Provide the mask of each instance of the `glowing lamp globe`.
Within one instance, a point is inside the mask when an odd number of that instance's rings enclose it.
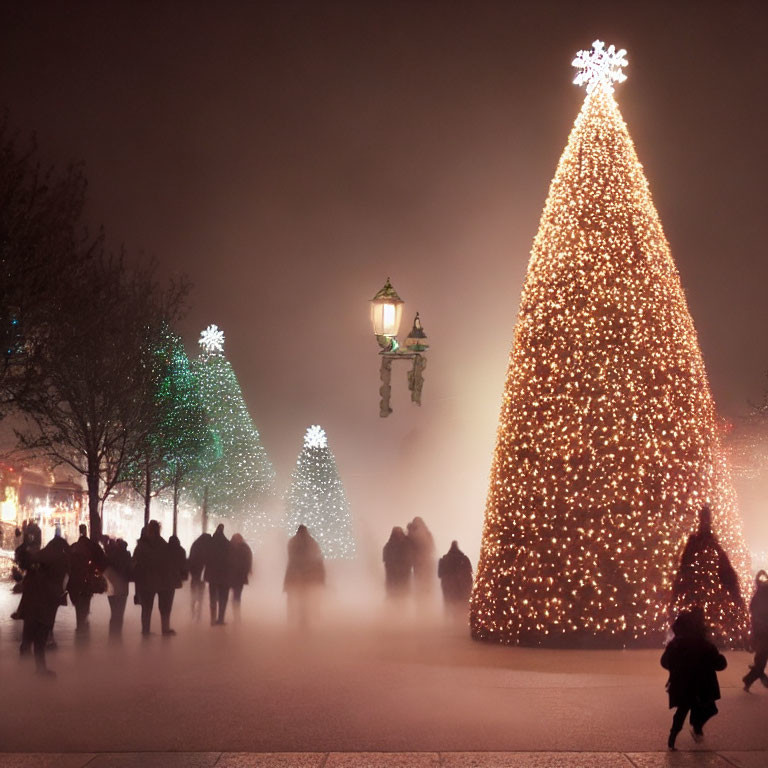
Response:
[[[388,279],[383,288],[379,290],[371,301],[371,319],[375,335],[392,338],[397,337],[402,317],[403,301],[396,292]]]
[[[413,326],[404,344],[405,348],[410,352],[423,352],[427,350],[429,346],[426,334],[423,329],[418,312],[417,311],[414,321]]]

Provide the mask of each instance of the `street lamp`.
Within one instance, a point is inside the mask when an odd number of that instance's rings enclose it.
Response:
[[[426,358],[425,353],[429,346],[418,312],[416,314],[412,328],[405,342],[405,349],[401,348],[397,338],[402,316],[403,302],[387,278],[384,288],[378,291],[371,301],[371,319],[374,332],[380,347],[381,364],[380,369],[381,386],[380,417],[386,417],[393,411],[390,406],[391,382],[391,369],[393,360],[413,360],[412,368],[408,373],[408,383],[412,401],[421,406],[421,393],[423,385],[423,371],[426,366]]]

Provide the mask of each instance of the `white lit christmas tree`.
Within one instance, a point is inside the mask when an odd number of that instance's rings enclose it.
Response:
[[[355,556],[355,540],[347,501],[334,457],[328,445],[326,434],[320,426],[314,425],[307,429],[302,450],[291,478],[291,484],[286,496],[286,508],[283,524],[289,534],[293,535],[300,524],[306,525],[312,535],[318,542],[326,559],[349,559]]]
[[[231,365],[223,354],[224,334],[214,324],[202,331],[199,342],[201,349],[200,357],[193,363],[193,372],[198,378],[201,397],[214,438],[215,449],[200,471],[195,475],[193,486],[195,495],[200,503],[206,498],[209,515],[232,519],[240,523],[244,534],[258,537],[261,531],[268,523],[264,509],[265,496],[270,492],[274,478],[274,473],[265,449],[245,403],[239,383]]]
[[[530,257],[505,386],[486,510],[482,547],[471,605],[472,636],[507,643],[574,646],[585,644],[619,646],[661,641],[668,626],[673,585],[686,539],[696,528],[699,508],[711,506],[713,530],[737,572],[743,590],[749,582],[749,564],[732,487],[716,427],[715,408],[682,286],[633,143],[613,95],[613,83],[625,80],[626,53],[596,42],[593,51],[579,53],[573,64],[580,69],[575,82],[587,86],[587,94],[553,178]],[[720,626],[717,635],[738,641],[742,626]]]

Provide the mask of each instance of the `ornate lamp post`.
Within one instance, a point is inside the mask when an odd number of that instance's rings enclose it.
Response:
[[[396,360],[413,360],[411,369],[408,373],[408,386],[411,392],[411,400],[420,406],[423,383],[423,371],[426,366],[426,358],[425,353],[429,346],[417,312],[413,326],[404,344],[405,349],[401,348],[397,338],[402,316],[403,302],[387,278],[385,285],[371,300],[371,318],[373,329],[380,347],[381,364],[380,369],[381,386],[380,417],[387,417],[392,411],[390,404],[392,363]]]

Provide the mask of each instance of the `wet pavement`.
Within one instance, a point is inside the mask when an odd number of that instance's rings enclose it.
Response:
[[[3,698],[0,728],[0,766],[101,765],[387,765],[501,766],[726,765],[768,768],[767,690],[758,685],[747,695],[739,683],[750,659],[746,653],[728,653],[729,668],[720,675],[723,696],[704,743],[697,746],[685,730],[678,739],[679,754],[663,752],[670,723],[659,651],[552,651],[504,647],[472,642],[463,627],[447,627],[438,614],[425,621],[400,621],[379,606],[325,611],[308,637],[285,628],[282,600],[268,602],[256,588],[244,595],[248,615],[221,628],[190,622],[187,589],[177,593],[173,619],[177,637],[139,636],[138,608],[129,603],[123,640],[111,643],[107,635],[108,609],[105,596],[95,596],[90,633],[81,639],[74,634],[73,608],[62,609],[55,633],[60,648],[49,656],[58,677],[49,681],[34,674],[32,660],[17,656],[20,623],[7,619],[17,600],[0,585],[0,686]],[[49,753],[28,759],[8,753]],[[295,758],[274,753],[303,753]]]

